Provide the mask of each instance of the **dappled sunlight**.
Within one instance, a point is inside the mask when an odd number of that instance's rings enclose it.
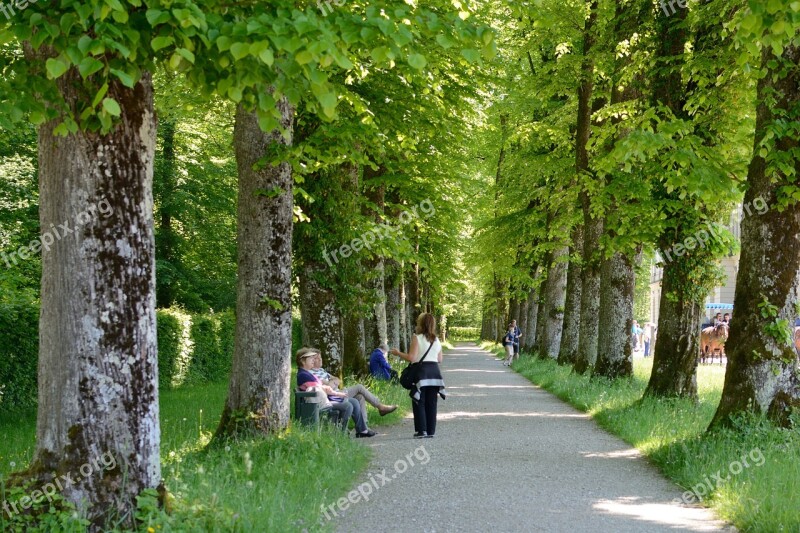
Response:
[[[490,370],[468,369],[449,369],[449,368],[445,370],[447,373],[458,372],[484,373],[505,373],[505,370]]]
[[[645,502],[640,497],[630,496],[609,500],[601,499],[592,505],[593,508],[607,514],[628,517],[643,521],[685,529],[691,531],[718,531],[723,524],[714,520],[712,513],[707,509],[700,507],[692,507],[671,503],[661,503]]]
[[[463,411],[456,411],[447,413],[439,413],[437,417],[438,421],[447,420],[452,420],[460,418],[465,418],[469,419],[474,418],[499,417],[522,418],[580,418],[578,419],[588,418],[588,416],[580,413],[572,414],[537,412],[485,412]]]
[[[617,459],[621,458],[630,459],[637,459],[643,456],[641,452],[635,448],[631,448],[623,450],[617,450],[609,452],[583,452],[582,455],[587,458],[594,458]]]

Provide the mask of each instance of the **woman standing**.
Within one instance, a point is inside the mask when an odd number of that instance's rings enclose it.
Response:
[[[435,435],[437,413],[438,395],[445,399],[445,386],[439,366],[443,357],[441,344],[436,335],[436,322],[434,316],[428,313],[423,313],[418,318],[414,336],[407,354],[393,348],[391,353],[411,363],[422,361],[417,372],[417,382],[411,392],[415,429],[414,438],[431,438]]]

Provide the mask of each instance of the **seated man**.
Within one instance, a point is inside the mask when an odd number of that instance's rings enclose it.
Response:
[[[366,405],[367,402],[377,408],[381,416],[388,414],[397,409],[397,405],[388,406],[384,404],[362,384],[358,384],[349,387],[343,391],[348,398],[357,400],[365,423],[368,419]],[[311,373],[323,383],[338,391],[340,386],[340,382],[338,378],[329,374],[322,366],[322,359],[318,352],[312,363]]]
[[[396,382],[399,381],[398,372],[391,367],[386,356],[389,350],[387,344],[382,344],[372,352],[370,357],[369,366],[370,374],[377,379],[384,380],[392,380]]]
[[[309,348],[302,348],[297,352],[296,357],[298,366],[297,383],[300,390],[306,391],[314,387],[318,387],[327,395],[328,403],[322,406],[322,409],[332,409],[339,412],[339,418],[342,425],[342,429],[346,431],[348,420],[352,417],[356,426],[356,438],[368,438],[377,434],[368,429],[357,400],[353,398],[348,398],[346,393],[337,391],[327,385],[322,384],[320,380],[311,373],[315,358],[319,356],[319,351]]]

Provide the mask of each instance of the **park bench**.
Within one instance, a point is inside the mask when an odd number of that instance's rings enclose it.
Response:
[[[339,412],[331,409],[321,409],[320,406],[322,400],[316,390],[303,391],[296,388],[295,393],[295,402],[294,419],[300,423],[307,426],[315,426],[319,427],[321,420],[334,424],[338,423]]]

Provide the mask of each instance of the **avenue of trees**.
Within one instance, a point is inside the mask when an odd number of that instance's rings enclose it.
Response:
[[[382,340],[406,347],[408,326],[422,309],[444,315],[447,291],[468,291],[457,283],[458,208],[465,199],[459,136],[477,91],[470,85],[480,61],[494,56],[494,32],[480,21],[475,7],[463,2],[350,2],[339,10],[295,1],[243,4],[110,0],[105,2],[68,0],[55,4],[31,4],[0,25],[0,118],[9,203],[3,244],[13,268],[3,274],[4,304],[17,297],[39,307],[38,412],[35,458],[25,471],[17,473],[11,483],[43,485],[107,452],[118,459],[118,468],[64,487],[63,497],[77,506],[99,530],[108,522],[131,526],[138,493],[161,486],[156,326],[156,306],[180,305],[194,311],[235,308],[236,326],[229,394],[216,438],[273,433],[287,428],[289,417],[293,282],[298,288],[304,322],[303,339],[324,349],[332,371],[364,368],[364,352]],[[357,347],[345,352],[343,330],[356,331]],[[337,259],[327,263],[328,252],[340,250]],[[384,236],[366,246],[367,234]]]
[[[364,374],[368,353],[382,341],[405,351],[418,313],[435,313],[444,337],[451,326],[479,326],[482,339],[500,339],[510,318],[519,320],[523,349],[602,378],[624,378],[632,373],[631,323],[648,262],[655,257],[665,269],[655,359],[647,395],[695,397],[700,322],[707,294],[720,278],[718,259],[741,249],[726,385],[713,430],[747,409],[766,414],[782,425],[800,401],[796,355],[790,343],[800,288],[800,4],[796,0],[655,2],[642,0],[426,1],[387,0],[230,2],[179,0],[63,0],[33,3],[0,19],[0,260],[0,324],[13,330],[21,351],[38,342],[38,357],[0,362],[0,378],[38,367],[36,448],[33,461],[9,480],[21,486],[41,486],[107,452],[117,458],[119,467],[64,488],[63,495],[100,530],[110,523],[133,528],[137,494],[164,487],[161,471],[157,308],[196,313],[235,312],[227,401],[212,442],[279,434],[290,424],[292,342],[319,347],[331,374]],[[720,227],[739,203],[765,202],[766,212],[743,219],[740,245]]]
[[[750,2],[715,0],[683,5],[636,0],[559,2],[544,1],[533,5],[497,7],[494,18],[503,22],[498,38],[501,55],[495,65],[493,98],[486,117],[492,153],[483,171],[494,178],[477,225],[483,294],[482,338],[499,340],[510,320],[515,318],[523,331],[522,348],[574,367],[575,372],[614,379],[633,375],[631,334],[636,276],[649,276],[649,257],[664,269],[653,370],[645,395],[696,397],[699,336],[706,298],[720,279],[719,258],[741,251],[723,397],[711,426],[729,425],[734,415],[751,409],[785,425],[800,402],[798,360],[793,341],[800,276],[800,134],[800,5],[788,1]],[[737,202],[745,205],[740,245],[725,228]]]

